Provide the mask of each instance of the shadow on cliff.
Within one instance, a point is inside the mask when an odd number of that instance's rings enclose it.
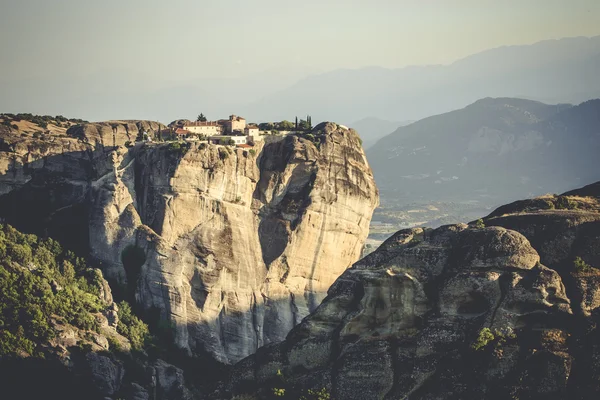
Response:
[[[99,145],[93,150],[66,152],[52,155],[30,162],[24,162],[17,164],[14,158],[7,172],[0,175],[0,183],[15,189],[0,196],[0,222],[6,222],[23,232],[36,234],[41,237],[52,237],[67,248],[81,255],[90,255],[89,239],[89,226],[91,206],[94,200],[91,195],[93,183],[114,172],[110,158],[116,147],[104,147]],[[186,145],[174,142],[161,147],[168,158],[170,168],[165,171],[168,180],[173,176],[181,159],[188,149]],[[136,189],[144,183],[138,180],[144,166],[136,164]],[[129,159],[135,158],[145,150],[136,146],[130,150]],[[160,226],[160,216],[156,216],[154,223],[147,223],[152,227]],[[144,210],[139,210],[140,216],[144,219]]]
[[[0,181],[16,188],[0,197],[0,220],[12,225],[23,232],[36,234],[41,237],[51,237],[78,255],[89,258],[90,252],[90,221],[93,202],[92,186],[95,181],[112,172],[111,154],[114,148],[99,148],[94,150],[62,153],[46,157],[29,163],[13,164],[6,174],[0,175]],[[252,321],[253,326],[261,325],[264,331],[263,336],[267,344],[285,339],[271,327],[295,326],[307,312],[299,309],[290,297],[268,299],[262,310],[253,309],[229,311],[224,307],[218,317],[207,323],[219,325],[221,334],[219,340],[224,349],[240,346],[246,332],[238,336],[236,321]],[[275,229],[282,243],[260,243],[268,265],[283,253],[288,237],[296,227],[294,221],[283,220],[282,211],[297,214],[299,219],[309,204],[309,194],[315,179],[314,174],[295,190],[288,192],[277,206],[281,208],[265,218],[259,229],[264,230]],[[186,376],[194,382],[202,374],[202,381],[214,381],[221,375],[224,365],[213,361],[209,355],[212,350],[203,343],[196,341],[194,351],[196,358],[186,358],[163,341],[159,344],[169,350],[156,352],[167,361],[180,366],[186,366]],[[165,149],[169,154],[170,167],[166,172],[166,178],[172,177],[185,151],[166,144]],[[153,331],[163,338],[164,316],[158,317],[142,312],[137,306],[135,311],[153,326]],[[143,223],[153,228],[160,225],[160,215],[153,215],[154,223],[144,217],[148,205],[138,204],[138,210]],[[271,171],[284,168],[293,153],[279,149],[283,152]],[[146,184],[138,179],[145,165],[135,162],[135,180],[136,190]],[[311,312],[317,304],[316,298],[322,297],[320,293],[313,293],[308,302]],[[116,299],[126,297],[112,281],[111,286]],[[203,302],[202,295],[191,294],[200,307]],[[258,348],[264,342],[257,338],[258,332],[252,332]],[[198,330],[199,326],[187,325],[188,332]]]
[[[104,397],[93,389],[95,386],[90,377],[86,376],[75,375],[58,361],[35,358],[27,358],[23,359],[8,359],[0,360],[0,375],[2,384],[0,388],[0,397],[7,400],[30,400],[48,399],[77,400],[85,399],[94,400],[100,400]]]
[[[17,179],[17,175],[24,175],[29,178],[26,182],[7,193],[0,196],[0,219],[23,232],[36,234],[41,237],[52,237],[70,249],[82,254],[89,254],[89,235],[88,231],[89,211],[88,197],[91,181],[86,177],[95,175],[91,152],[71,152],[48,157],[20,165],[13,165],[6,174],[0,176],[0,182],[10,182],[11,178]]]

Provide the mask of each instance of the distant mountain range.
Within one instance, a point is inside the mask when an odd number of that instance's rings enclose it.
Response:
[[[405,126],[413,122],[414,121],[390,121],[372,117],[367,117],[353,123],[349,124],[349,126],[358,132],[363,142],[363,147],[367,149],[376,143],[381,138],[395,131],[398,127]]]
[[[211,118],[219,118],[235,113],[257,122],[287,119],[310,114],[313,121],[334,120],[347,125],[368,117],[391,121],[415,120],[461,108],[483,97],[520,97],[551,103],[577,103],[600,96],[600,36],[589,38],[584,37],[545,41],[530,45],[500,47],[476,54],[447,65],[416,66],[394,69],[375,67],[356,69],[341,69],[323,73],[317,68],[306,68],[300,65],[277,69],[236,79],[215,79],[201,78],[191,81],[177,81],[177,66],[173,65],[172,80],[162,80],[129,71],[118,70],[106,71],[90,76],[72,76],[68,74],[17,81],[9,76],[0,76],[0,112],[31,112],[35,114],[58,114],[90,120],[121,119],[148,119],[166,122],[182,118],[193,118],[201,112]]]
[[[390,120],[415,120],[460,108],[484,97],[516,97],[533,99],[550,103],[577,103],[600,96],[600,36],[591,38],[573,38],[544,41],[531,45],[502,47],[482,52],[444,66],[414,66],[397,69],[375,67],[352,70],[337,70],[308,77],[285,90],[262,99],[243,110],[247,116],[260,115],[266,118],[278,119],[302,110],[307,110],[315,120],[324,118],[343,122],[356,120],[369,115]]]
[[[591,100],[576,106],[567,104],[549,105],[529,100],[509,98],[484,98],[462,109],[424,119],[399,129],[380,140],[366,152],[384,202],[386,197],[419,202],[450,201],[464,202],[476,200],[482,204],[493,205],[518,198],[547,193],[558,193],[600,179],[600,100]]]

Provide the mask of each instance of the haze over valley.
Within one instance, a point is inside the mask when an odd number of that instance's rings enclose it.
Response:
[[[123,400],[449,400],[453,399],[524,400],[598,399],[600,393],[600,2],[593,0],[467,0],[419,2],[410,0],[203,1],[107,0],[101,2],[23,0],[4,3],[0,15],[0,355],[0,399]]]

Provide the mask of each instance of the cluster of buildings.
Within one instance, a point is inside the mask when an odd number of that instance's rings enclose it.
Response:
[[[182,138],[186,138],[198,135],[203,135],[210,143],[219,144],[226,144],[233,143],[236,145],[253,145],[260,137],[258,126],[251,124],[247,124],[245,119],[236,115],[232,115],[227,119],[223,119],[215,121],[209,121],[203,122],[199,121],[193,122],[188,121],[179,123],[171,126],[168,132]]]

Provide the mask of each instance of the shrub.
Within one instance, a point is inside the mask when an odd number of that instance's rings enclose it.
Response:
[[[267,131],[275,129],[274,128],[274,124],[269,122],[265,123],[261,123],[258,125],[259,129],[259,130],[263,131]]]
[[[188,144],[183,144],[179,142],[170,142],[167,148],[167,151],[171,154],[173,154],[179,157],[183,157],[187,152],[189,148]]]
[[[276,126],[278,130],[289,131],[294,129],[295,128],[295,124],[289,121],[285,120],[282,121],[276,124]]]
[[[481,229],[485,228],[485,224],[483,220],[481,218],[477,220],[474,225],[475,225],[476,228]]]
[[[227,145],[231,146],[235,146],[235,144],[236,144],[234,140],[230,138],[230,140],[229,138],[226,142]]]
[[[559,209],[574,210],[578,209],[578,204],[577,202],[572,200],[566,196],[558,196],[556,200],[556,208]]]
[[[476,340],[471,346],[472,350],[478,351],[483,349],[493,342],[495,342],[495,351],[496,355],[501,356],[502,352],[501,346],[505,344],[508,339],[516,339],[516,335],[514,333],[510,328],[502,330],[495,329],[493,333],[491,329],[487,327],[480,330],[478,336]]]
[[[229,154],[225,149],[221,148],[219,148],[219,158],[224,161],[225,160],[228,158]]]
[[[132,147],[133,147],[133,145],[131,141],[126,141],[124,145],[124,146],[129,148]]]
[[[77,258],[70,252],[65,253],[54,240],[38,240],[36,236],[23,234],[8,225],[0,225],[0,356],[14,356],[24,353],[31,355],[37,355],[38,346],[45,343],[55,335],[50,319],[58,319],[84,330],[98,330],[98,324],[93,314],[101,310],[104,306],[98,296],[97,274],[90,272],[83,260]]]
[[[484,348],[491,342],[496,338],[490,329],[486,327],[480,330],[478,336],[476,340],[471,346],[472,349],[477,351],[482,349]]]
[[[592,267],[588,264],[580,257],[576,257],[574,261],[574,268],[576,272],[581,273],[589,273],[594,271],[594,268]]]
[[[148,327],[144,322],[134,315],[130,305],[124,301],[118,304],[119,308],[118,313],[119,321],[117,327],[117,331],[128,339],[131,343],[132,348],[136,350],[141,350],[150,339],[150,335]]]
[[[326,388],[321,388],[323,389],[317,390],[309,389],[306,394],[307,395],[301,395],[300,400],[330,400],[331,397],[329,392],[328,392]]]
[[[253,149],[251,149],[250,148],[249,153],[251,156],[255,156],[256,155],[256,151]]]

